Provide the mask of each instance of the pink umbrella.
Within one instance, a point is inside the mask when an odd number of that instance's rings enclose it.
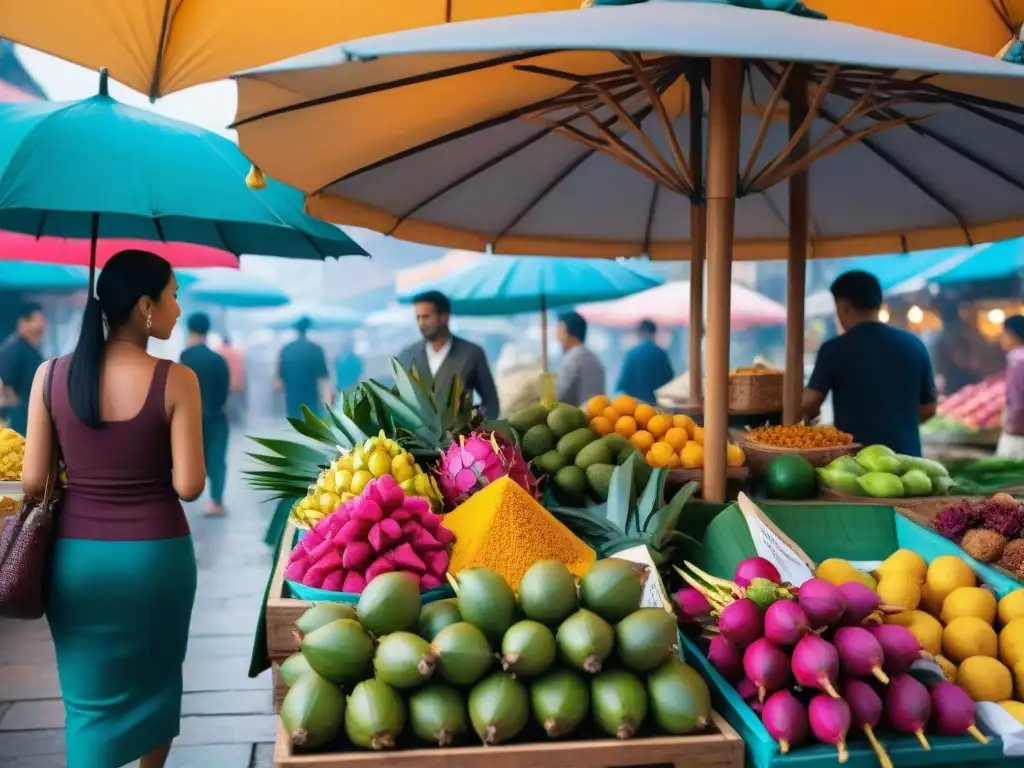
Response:
[[[615,328],[635,328],[642,319],[649,319],[662,327],[685,327],[689,325],[689,281],[681,280],[668,283],[618,300],[589,304],[578,307],[578,311],[587,321],[596,325]],[[731,327],[735,332],[761,326],[780,325],[786,323],[786,310],[784,306],[756,292],[733,283],[731,287]]]
[[[148,250],[166,259],[176,268],[219,267],[239,268],[238,259],[234,254],[212,247],[185,243],[127,239],[102,239],[97,242],[97,269],[102,268],[111,257],[120,251],[128,249]],[[69,239],[53,237],[36,238],[30,235],[0,231],[0,261],[21,261],[89,267],[91,242],[87,239]]]
[[[35,96],[24,91],[4,81],[0,81],[0,102],[26,102],[39,100]]]

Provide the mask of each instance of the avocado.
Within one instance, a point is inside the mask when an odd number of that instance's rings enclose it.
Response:
[[[544,424],[539,424],[527,430],[522,438],[522,450],[527,459],[531,459],[539,456],[551,450],[555,447],[556,439],[549,428]]]
[[[598,502],[607,502],[611,480],[615,468],[613,465],[605,463],[597,463],[589,466],[586,471],[586,476],[587,484],[592,495]]]
[[[814,469],[810,463],[801,456],[790,454],[784,454],[773,459],[768,466],[766,472],[766,479],[769,495],[775,498],[796,500],[810,498],[815,494],[817,477]]]
[[[584,427],[573,431],[561,438],[557,443],[556,450],[568,461],[572,461],[581,450],[588,445],[598,439],[598,435],[587,427]]]
[[[556,438],[560,438],[577,429],[584,427],[589,423],[585,413],[578,408],[564,404],[556,404],[547,416],[546,423]]]
[[[613,432],[600,438],[609,448],[612,454],[617,460],[625,452],[636,451],[636,448],[630,443],[628,439],[621,435]],[[617,461],[621,464],[623,462]]]
[[[587,480],[585,472],[577,467],[569,465],[556,472],[552,479],[555,495],[562,503],[574,506],[581,504],[585,499],[587,487]]]
[[[533,463],[536,468],[544,474],[553,475],[567,465],[567,459],[555,450],[549,450],[536,458]]]
[[[575,458],[574,464],[581,469],[585,470],[593,464],[613,464],[612,453],[603,441],[594,441],[579,451]]]
[[[526,432],[533,427],[545,423],[548,413],[548,409],[541,404],[535,404],[524,408],[518,411],[506,420],[508,424],[522,434]]]

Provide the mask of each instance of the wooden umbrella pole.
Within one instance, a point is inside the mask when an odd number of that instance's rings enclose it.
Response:
[[[809,180],[807,170],[792,174],[788,180],[789,190],[789,235],[787,269],[787,290],[786,361],[784,383],[783,418],[784,424],[794,424],[802,419],[802,397],[804,385],[804,358],[806,271],[809,213]],[[805,67],[799,66],[794,69],[787,85],[789,109],[789,129],[791,137],[796,136],[807,114],[807,73]],[[793,156],[796,160],[805,155],[810,149],[809,132],[805,131],[794,149]]]
[[[707,313],[706,388],[704,401],[705,439],[703,496],[709,501],[724,502],[726,495],[726,457],[728,437],[728,392],[730,324],[731,266],[735,216],[742,89],[742,65],[738,59],[714,58],[711,62],[710,94],[708,118],[707,209],[706,223],[707,253]]]
[[[689,384],[690,400],[694,403],[700,403],[703,397],[704,273],[706,238],[706,213],[701,196],[703,192],[703,134],[704,130],[703,79],[701,71],[692,67],[687,74],[690,102],[690,131],[689,160],[695,199],[691,200],[690,219],[691,253],[690,272],[689,359]]]

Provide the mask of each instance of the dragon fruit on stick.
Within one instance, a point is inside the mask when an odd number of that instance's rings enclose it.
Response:
[[[473,433],[467,437],[463,435],[443,452],[437,466],[438,482],[447,503],[452,507],[460,505],[479,490],[504,476],[509,476],[514,482],[536,498],[537,494],[536,482],[522,453],[514,443],[496,434]]]

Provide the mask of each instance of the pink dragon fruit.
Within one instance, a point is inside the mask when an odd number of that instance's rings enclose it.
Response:
[[[507,475],[517,484],[536,498],[537,484],[519,448],[511,441],[496,433],[486,434],[477,432],[467,436],[461,436],[443,452],[436,469],[439,485],[449,508],[457,507],[478,491],[492,482]]]

